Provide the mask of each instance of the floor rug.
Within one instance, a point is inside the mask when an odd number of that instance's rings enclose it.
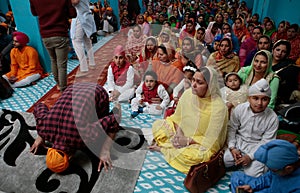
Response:
[[[33,114],[2,109],[0,112],[0,120],[1,124],[0,129],[0,190],[4,192],[20,192],[24,193],[43,192],[82,192],[86,193],[91,192],[113,192],[111,193],[119,192],[130,193],[134,191],[135,185],[144,161],[147,150],[145,140],[140,130],[126,128],[117,133],[116,139],[112,149],[113,169],[107,172],[103,170],[99,173],[97,171],[98,163],[98,159],[88,150],[77,151],[73,158],[69,168],[64,172],[60,174],[56,174],[47,169],[45,162],[45,158],[46,150],[42,149],[35,156],[28,151],[37,135],[35,128],[35,120]]]

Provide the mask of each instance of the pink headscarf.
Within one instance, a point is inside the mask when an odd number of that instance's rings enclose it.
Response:
[[[29,38],[25,33],[21,32],[13,32],[13,37],[16,37],[17,41],[23,46],[26,46],[29,41]]]
[[[116,55],[125,55],[125,51],[122,45],[118,45],[114,50],[113,54]]]

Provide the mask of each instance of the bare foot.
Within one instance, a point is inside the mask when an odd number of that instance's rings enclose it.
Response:
[[[151,151],[154,151],[161,152],[161,147],[157,146],[157,144],[155,144],[150,146],[147,148]]]

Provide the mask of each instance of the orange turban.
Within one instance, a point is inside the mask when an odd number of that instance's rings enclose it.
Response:
[[[108,11],[112,11],[112,8],[111,7],[107,7],[106,10]]]
[[[48,168],[52,171],[56,173],[58,173],[62,172],[68,168],[69,164],[69,159],[68,155],[64,152],[63,151],[52,148],[49,148],[47,152],[46,159],[46,164]]]
[[[18,32],[13,32],[13,36],[14,38],[15,36],[18,41],[22,46],[27,46],[25,45],[29,42],[29,38],[25,33],[21,32],[20,32],[16,31]]]

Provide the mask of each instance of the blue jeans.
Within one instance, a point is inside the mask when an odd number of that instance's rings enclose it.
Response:
[[[55,36],[56,37],[43,38],[43,42],[50,56],[51,62],[51,69],[55,80],[61,91],[63,91],[67,86],[67,63],[68,59],[69,43],[69,37],[65,37]]]

